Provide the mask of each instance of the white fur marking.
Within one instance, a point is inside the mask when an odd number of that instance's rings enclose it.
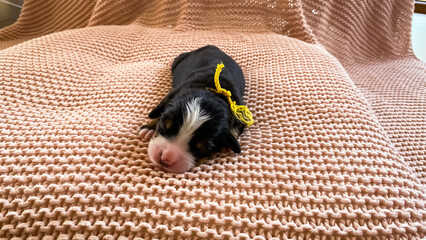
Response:
[[[204,123],[210,118],[201,108],[200,103],[199,105],[200,98],[196,98],[186,104],[186,112],[183,123],[176,138],[172,140],[180,145],[185,146],[189,148],[189,143],[195,131]]]

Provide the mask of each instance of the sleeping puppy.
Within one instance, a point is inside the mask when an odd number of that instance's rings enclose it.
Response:
[[[149,118],[154,120],[141,127],[140,136],[146,139],[150,139],[148,150],[149,157],[154,163],[169,172],[181,173],[190,169],[201,160],[217,152],[225,152],[231,150],[236,153],[240,153],[240,146],[237,139],[243,131],[245,126],[232,114],[227,98],[209,89],[215,89],[214,76],[217,65],[222,62],[225,66],[220,74],[220,86],[232,93],[232,100],[239,105],[244,105],[243,98],[245,87],[245,82],[242,70],[232,58],[215,46],[207,46],[179,55],[174,61],[171,68],[173,77],[172,89],[149,114]]]

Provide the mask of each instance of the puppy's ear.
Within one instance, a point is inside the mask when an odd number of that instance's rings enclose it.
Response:
[[[149,114],[148,117],[151,119],[155,119],[160,117],[164,110],[165,106],[169,101],[168,100],[164,98]]]
[[[177,89],[173,89],[166,95],[154,109],[150,112],[148,116],[150,119],[154,119],[159,118],[164,111],[165,107],[174,97],[177,91],[175,90]]]
[[[231,149],[234,153],[241,153],[240,145],[239,144],[237,140],[229,131],[225,131],[225,144],[227,144]]]

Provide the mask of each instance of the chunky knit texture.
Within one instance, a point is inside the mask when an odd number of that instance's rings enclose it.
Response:
[[[271,1],[242,1],[108,0],[88,1],[26,0],[20,18],[15,24],[0,31],[0,124],[0,238],[63,239],[189,238],[202,239],[350,239],[370,238],[383,239],[422,239],[426,234],[425,152],[426,138],[425,65],[414,58],[409,45],[409,33],[412,4],[396,0],[377,6],[369,1],[339,1],[335,5],[325,1],[303,0]],[[179,54],[208,44],[217,45],[241,65],[247,80],[246,102],[256,121],[240,138],[242,154],[219,154],[184,174],[171,174],[154,167],[147,157],[147,143],[138,138],[138,127],[147,121],[147,114],[171,88],[170,61]]]
[[[410,36],[411,28],[411,18],[413,11],[413,4],[398,0],[363,2],[343,1],[330,4],[329,1],[304,0],[305,16],[317,38],[327,49],[331,53],[339,59],[356,85],[367,99],[383,127],[388,134],[392,143],[403,157],[405,161],[415,172],[422,183],[426,185],[426,64],[416,59],[412,52]],[[339,21],[335,19],[345,19],[345,21]]]

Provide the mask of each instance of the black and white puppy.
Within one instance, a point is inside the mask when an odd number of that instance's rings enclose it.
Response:
[[[232,99],[238,105],[244,105],[243,96],[245,89],[245,82],[242,70],[232,58],[215,46],[209,45],[190,52],[180,54],[174,61],[171,68],[173,76],[172,89],[150,113],[149,116],[153,121],[141,127],[140,136],[146,139],[150,139],[148,150],[149,157],[155,164],[170,172],[181,173],[190,169],[202,159],[218,152],[223,152],[231,150],[236,153],[240,153],[240,146],[237,139],[243,131],[245,125],[235,118],[225,97],[207,88],[215,89],[214,76],[217,65],[222,62],[225,66],[220,74],[220,86],[232,93]]]

